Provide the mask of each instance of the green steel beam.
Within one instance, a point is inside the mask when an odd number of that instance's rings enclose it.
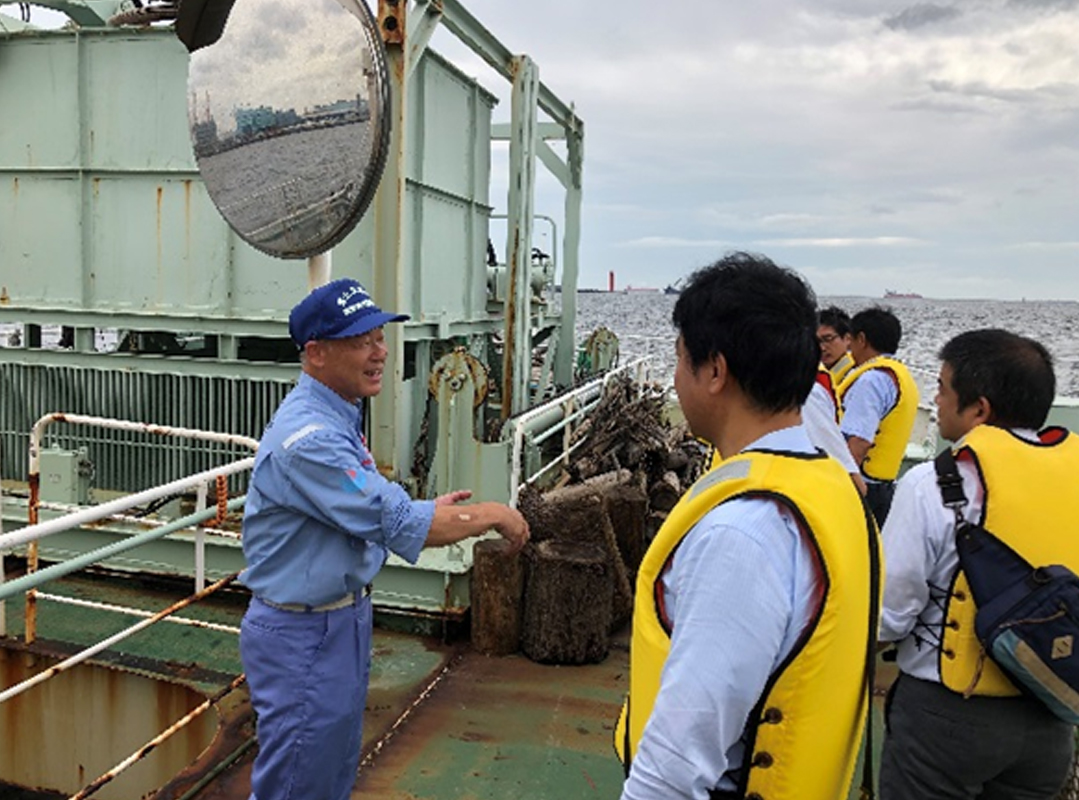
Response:
[[[91,167],[49,166],[34,167],[30,169],[23,166],[8,166],[0,165],[0,174],[11,174],[17,177],[25,175],[29,176],[48,175],[52,177],[67,177],[78,178],[84,175],[107,177],[124,177],[132,175],[147,176],[161,176],[169,178],[200,179],[200,174],[197,170],[185,168],[127,168],[123,167],[115,168],[96,166]]]
[[[408,49],[408,74],[410,75],[420,61],[434,32],[437,28],[442,17],[442,7],[441,0],[432,0],[420,3],[417,8],[423,12],[414,19],[409,19],[406,37],[406,45]]]
[[[579,277],[579,251],[581,224],[583,152],[583,127],[568,136],[566,163],[569,175],[564,202],[564,230],[561,287],[562,314],[564,322],[559,332],[558,351],[554,375],[556,383],[566,386],[572,383],[574,365],[576,353],[574,323],[576,316],[577,294],[576,290]]]
[[[118,0],[32,0],[31,4],[48,8],[61,12],[67,15],[82,27],[103,27],[107,26],[109,18],[115,15],[120,8],[121,4]]]
[[[515,56],[468,11],[459,0],[442,0],[443,22],[449,30],[507,80],[513,81],[515,73]],[[538,84],[537,103],[553,120],[568,131],[581,130],[582,123],[573,110],[544,85]],[[430,0],[419,0],[423,4]]]
[[[6,363],[87,368],[153,374],[184,375],[261,380],[294,381],[299,373],[299,364],[278,364],[265,362],[225,361],[215,359],[134,354],[84,353],[70,351],[25,349],[21,348],[0,348],[0,367]]]
[[[253,336],[267,338],[289,338],[286,319],[229,318],[220,316],[159,313],[151,314],[34,306],[0,305],[0,323],[9,323],[43,325],[60,325],[77,327],[149,331],[194,331],[214,335]]]
[[[408,80],[407,45],[403,35],[398,37],[387,36],[386,50],[389,82],[391,129],[383,175],[372,206],[375,230],[373,249],[373,284],[370,288],[376,301],[384,308],[399,309],[408,307],[402,283],[405,270],[405,237],[404,212],[406,201],[407,146],[409,130],[407,95]],[[396,433],[406,431],[403,378],[404,338],[398,324],[386,327],[388,354],[384,370],[383,390],[369,402],[371,410],[369,447],[377,466],[394,477],[403,474],[407,460],[405,454],[412,444]],[[398,4],[380,0],[379,20],[388,12],[396,17],[401,34],[407,31],[407,2]]]
[[[560,124],[549,122],[539,122],[537,125],[537,138],[544,141],[553,140],[563,140],[567,138],[567,134],[564,128]],[[509,123],[493,123],[491,126],[491,136],[492,140],[501,141],[509,141],[511,134],[511,127]]]
[[[523,412],[529,404],[528,388],[531,369],[530,302],[531,254],[534,202],[537,110],[536,98],[539,82],[539,69],[527,55],[514,58],[515,64],[511,111],[512,136],[510,142],[509,164],[508,229],[506,261],[509,270],[507,296],[502,385],[502,417]]]
[[[537,154],[542,162],[556,179],[561,183],[564,188],[569,188],[571,180],[569,168],[556,152],[544,141],[538,140],[536,144]]]

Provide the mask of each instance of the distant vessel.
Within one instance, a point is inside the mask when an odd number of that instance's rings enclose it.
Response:
[[[678,295],[681,293],[685,279],[683,278],[679,278],[673,283],[667,285],[662,292],[667,295]]]
[[[890,289],[886,289],[884,295],[884,299],[924,299],[921,294],[910,292],[898,292]]]

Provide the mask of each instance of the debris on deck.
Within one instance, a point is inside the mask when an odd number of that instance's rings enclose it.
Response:
[[[548,492],[525,486],[518,497],[518,507],[530,524],[532,540],[510,566],[502,556],[478,548],[474,564],[472,638],[477,650],[493,655],[505,655],[521,648],[527,657],[543,663],[589,663],[605,658],[609,634],[620,629],[631,619],[636,572],[649,542],[681,495],[704,470],[708,449],[690,434],[683,423],[671,424],[666,394],[621,377],[611,380],[596,410],[574,434],[572,444],[582,443]]]

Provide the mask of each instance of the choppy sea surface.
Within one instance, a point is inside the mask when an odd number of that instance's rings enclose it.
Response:
[[[864,297],[822,297],[818,299],[820,306],[836,305],[851,314],[874,305],[890,308],[902,322],[903,334],[897,356],[914,369],[921,385],[923,400],[932,400],[939,363],[937,354],[941,346],[952,337],[967,330],[991,327],[1006,329],[1040,341],[1054,356],[1058,394],[1079,397],[1079,301],[1002,301],[994,300],[880,299]],[[641,356],[652,356],[655,366],[651,376],[665,382],[673,377],[675,335],[670,316],[678,296],[641,292],[579,293],[577,297],[577,340],[581,343],[597,326],[606,326],[619,336],[621,363]]]
[[[1058,394],[1079,397],[1079,301],[1024,301],[901,299],[885,301],[869,297],[818,297],[821,306],[836,305],[851,313],[877,304],[890,308],[898,316],[904,329],[898,356],[914,369],[926,401],[933,397],[939,364],[936,354],[946,341],[961,332],[976,328],[999,327],[1036,339],[1046,346],[1055,359]],[[621,363],[643,356],[652,356],[652,378],[665,383],[672,379],[675,362],[674,348],[675,334],[670,318],[677,296],[643,292],[578,293],[576,339],[579,344],[595,329],[604,325],[619,336]],[[98,330],[96,338],[96,349],[107,351],[116,347],[116,331]],[[60,329],[52,325],[42,330],[42,346],[57,347]],[[0,346],[11,345],[9,338],[17,330],[14,325],[0,324]]]

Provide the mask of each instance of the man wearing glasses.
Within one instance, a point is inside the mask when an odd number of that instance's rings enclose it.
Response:
[[[854,361],[849,351],[851,340],[850,316],[844,311],[836,306],[829,306],[819,312],[819,320],[817,335],[821,350],[821,361],[831,374],[833,382],[837,386],[854,366]]]

